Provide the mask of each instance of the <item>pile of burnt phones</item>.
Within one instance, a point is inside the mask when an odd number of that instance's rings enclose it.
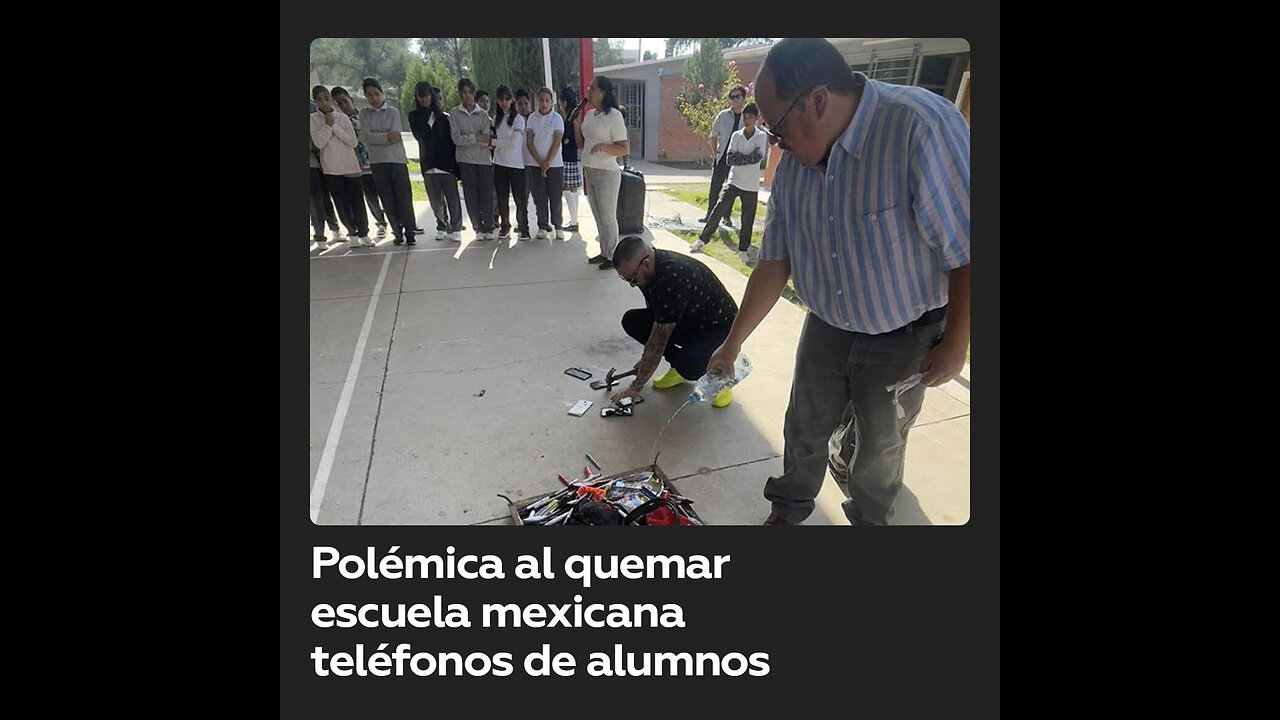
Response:
[[[566,374],[581,380],[586,380],[592,377],[592,373],[577,367],[570,367],[564,371]]]
[[[601,410],[601,417],[621,416],[626,417],[632,416],[633,410],[633,406],[644,401],[644,397],[623,397],[615,406],[603,407]]]

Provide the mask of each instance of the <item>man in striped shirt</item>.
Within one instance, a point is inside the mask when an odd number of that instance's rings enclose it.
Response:
[[[953,104],[925,89],[884,84],[852,71],[836,48],[822,38],[788,38],[774,45],[759,72],[755,88],[762,129],[785,151],[772,184],[758,267],[753,271],[728,338],[708,362],[708,372],[730,373],[742,344],[768,313],[791,278],[797,294],[809,308],[797,350],[791,395],[784,425],[784,474],[768,479],[763,494],[773,504],[767,525],[799,524],[810,515],[827,470],[827,443],[848,406],[853,410],[856,454],[850,470],[843,509],[851,524],[887,524],[902,485],[906,438],[922,406],[925,387],[946,383],[962,370],[969,341],[970,185],[969,128]],[[920,383],[900,395],[885,389],[921,373]]]

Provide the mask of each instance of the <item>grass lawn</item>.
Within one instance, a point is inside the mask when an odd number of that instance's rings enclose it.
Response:
[[[425,183],[421,180],[411,180],[412,200],[415,201],[427,201],[428,199],[425,190]]]
[[[419,161],[410,159],[407,163],[408,170],[411,175],[421,175],[421,167]]]
[[[710,182],[705,183],[681,184],[671,184],[665,185],[669,189],[661,191],[677,199],[694,205],[705,211],[708,207],[707,198],[710,188]],[[757,201],[757,209],[755,219],[756,227],[762,227],[766,212],[766,204]],[[734,206],[740,219],[742,201],[738,200]]]

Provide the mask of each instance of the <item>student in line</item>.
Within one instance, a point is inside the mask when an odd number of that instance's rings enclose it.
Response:
[[[449,116],[441,110],[439,103],[440,93],[426,81],[415,84],[415,108],[408,115],[411,130],[418,143],[420,154],[419,160],[427,196],[436,220],[436,241],[448,239],[460,242],[463,225],[460,200],[457,185],[455,150],[450,131]]]
[[[387,230],[387,219],[378,197],[376,183],[369,165],[367,152],[362,143],[358,142],[355,151],[361,166],[361,183],[365,202],[375,219],[378,239],[385,238]],[[351,122],[358,139],[359,135],[359,125],[358,112],[348,91],[339,85],[331,89],[331,96],[338,109],[346,115]]]
[[[530,97],[527,91],[521,87],[515,90],[516,105],[518,114],[525,119],[527,129],[530,116],[532,111]],[[529,151],[527,143],[522,143],[522,158],[525,168],[537,165]],[[533,196],[530,191],[527,201],[527,214],[536,217],[536,209]]]
[[[360,131],[359,138],[369,153],[370,164],[382,204],[392,222],[393,243],[398,246],[406,242],[410,245],[416,245],[415,233],[416,224],[405,149],[402,139],[402,123],[399,109],[391,106],[385,99],[381,86],[375,78],[367,77],[362,80],[362,88],[369,106],[359,111]]]
[[[742,128],[731,135],[725,155],[726,162],[729,167],[728,184],[710,213],[700,237],[691,247],[691,252],[699,252],[711,238],[722,219],[729,215],[735,199],[741,198],[742,206],[738,248],[741,262],[747,264],[761,174],[761,165],[765,160],[768,150],[767,136],[755,126],[760,112],[755,102],[745,105],[741,114]]]
[[[591,258],[588,262],[599,263],[601,271],[614,268],[613,256],[619,242],[617,208],[621,182],[621,168],[615,159],[628,153],[627,132],[622,112],[619,108],[614,85],[606,76],[596,76],[588,89],[589,109],[584,109],[575,121],[576,140],[582,151],[581,159],[589,204],[600,233],[600,254]]]
[[[562,140],[562,156],[564,172],[563,179],[563,195],[568,211],[569,223],[562,228],[567,232],[578,232],[577,212],[578,208],[578,191],[582,185],[582,174],[575,132],[566,132]],[[577,93],[569,86],[562,89],[559,101],[559,110],[566,127],[571,127],[582,109],[578,103]]]
[[[310,116],[310,133],[312,141],[320,151],[320,163],[333,194],[338,215],[347,229],[348,247],[372,246],[376,244],[368,237],[368,219],[364,206],[360,180],[361,170],[355,151],[358,139],[349,119],[336,108],[327,89],[322,85],[316,85],[311,92],[318,111]]]
[[[548,87],[541,87],[537,93],[538,108],[526,121],[526,143],[536,166],[526,166],[526,174],[530,188],[534,196],[538,227],[537,239],[545,239],[554,230],[555,239],[563,239],[561,208],[563,184],[563,162],[561,152],[561,141],[564,134],[564,119],[552,110],[553,103],[552,92]]]
[[[332,233],[332,240],[336,243],[342,239],[335,210],[320,165],[318,148],[309,140],[310,153],[309,166],[312,171],[310,177],[311,211],[310,215],[314,231],[313,241],[317,243],[319,249],[324,249],[328,246],[325,231],[326,222]],[[309,115],[316,113],[316,105],[314,101],[309,101]]]
[[[476,102],[483,110],[486,114],[490,114],[490,107],[491,103],[489,93],[485,90],[481,89],[476,92]]]
[[[469,78],[461,78],[457,85],[462,102],[450,112],[450,132],[456,148],[456,158],[462,180],[465,205],[478,241],[497,239],[497,233],[494,229],[493,186],[493,168],[489,150],[492,129],[489,117],[476,101],[474,84]]]
[[[494,177],[496,189],[497,209],[500,219],[499,239],[506,239],[510,237],[512,225],[510,221],[510,198],[514,196],[516,211],[516,227],[519,240],[530,240],[527,207],[527,180],[521,149],[525,143],[526,120],[519,115],[510,89],[505,85],[499,85],[495,92],[498,108],[494,141]]]

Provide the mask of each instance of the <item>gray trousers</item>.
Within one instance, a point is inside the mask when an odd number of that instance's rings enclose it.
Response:
[[[621,181],[620,169],[610,170],[583,166],[583,171],[589,205],[599,233],[601,254],[608,260],[612,261],[613,254],[619,242],[619,229],[617,215],[617,207]]]
[[[415,214],[413,208],[411,186],[406,163],[371,163],[371,168],[377,190],[385,213],[392,222],[392,230],[395,238],[411,237],[416,224]]]
[[[917,373],[928,352],[939,342],[945,327],[945,319],[925,324],[912,324],[888,333],[873,335],[840,330],[808,313],[796,353],[792,390],[784,424],[783,475],[768,478],[763,494],[772,504],[772,514],[795,524],[809,517],[827,472],[828,442],[848,407],[852,405],[856,448],[842,507],[852,525],[884,525],[893,517],[895,502],[902,488],[906,438],[922,407],[926,388],[920,384],[898,397],[905,416],[898,418],[892,395],[884,388]]]
[[[494,228],[494,202],[495,194],[493,169],[492,165],[487,165],[468,163],[458,163],[461,174],[465,202],[473,230],[478,234],[492,232]]]
[[[540,166],[525,166],[527,185],[534,199],[538,229],[549,231],[562,228],[563,167],[549,167],[547,177],[542,176]]]
[[[436,219],[437,231],[456,232],[463,230],[463,221],[456,177],[450,173],[443,174],[423,172],[424,184],[428,199]]]

